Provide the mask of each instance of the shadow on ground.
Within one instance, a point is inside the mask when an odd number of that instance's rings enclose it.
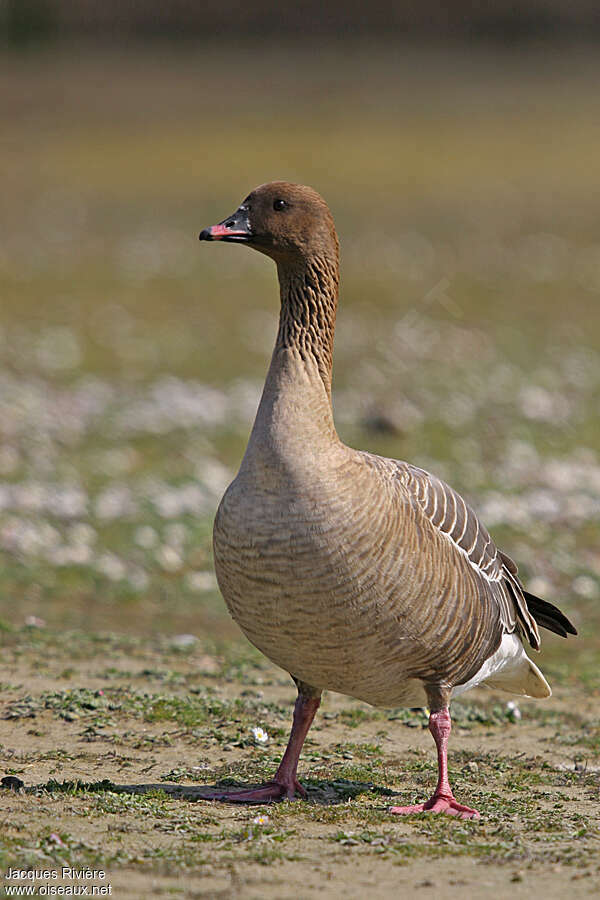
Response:
[[[118,793],[135,795],[160,793],[194,802],[204,800],[212,802],[240,804],[233,800],[216,800],[208,794],[216,789],[234,787],[251,789],[260,785],[249,785],[233,779],[222,779],[214,785],[186,785],[162,783],[130,784],[116,784],[107,779],[98,782],[68,781],[59,782],[51,780],[43,784],[27,786],[19,779],[11,775],[2,779],[0,786],[7,790],[29,793],[41,791],[72,794],[81,792],[108,793]],[[308,781],[304,783],[308,801],[324,805],[340,804],[364,794],[388,797],[397,796],[397,792],[366,782],[360,782],[341,779],[333,781]],[[265,800],[255,803],[246,802],[242,805],[266,805]]]

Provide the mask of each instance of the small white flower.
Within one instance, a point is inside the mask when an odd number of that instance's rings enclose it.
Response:
[[[132,515],[136,511],[137,507],[131,490],[126,484],[113,483],[104,489],[96,498],[94,502],[94,511],[96,516],[103,521],[108,521]]]
[[[128,575],[128,581],[131,587],[136,591],[143,591],[148,587],[150,579],[146,572],[140,568],[135,568],[130,571]]]
[[[253,824],[258,825],[264,825],[269,823],[269,817],[266,815],[258,815],[252,820]]]
[[[76,544],[74,545],[66,545],[50,550],[47,555],[48,561],[57,566],[84,565],[89,564],[93,558],[92,548],[84,544]]]
[[[564,421],[568,416],[570,410],[566,398],[539,385],[528,385],[520,390],[519,399],[522,413],[530,420],[553,422],[560,420]]]
[[[591,599],[598,595],[598,586],[596,582],[592,577],[585,575],[580,575],[573,580],[572,587],[573,591],[580,596]]]
[[[261,727],[256,726],[252,728],[252,733],[255,743],[262,745],[266,745],[269,739],[268,733]]]
[[[196,468],[196,476],[214,496],[220,496],[226,488],[232,479],[232,474],[222,463],[215,459],[209,458],[205,458],[199,462]]]
[[[156,558],[160,566],[167,572],[174,572],[180,569],[183,563],[182,557],[180,555],[175,549],[167,545],[162,545],[156,552]]]
[[[60,836],[56,833],[51,833],[48,838],[48,842],[55,844],[60,847],[65,847],[67,846],[63,841]]]
[[[106,552],[99,557],[96,562],[96,570],[112,581],[118,581],[126,578],[126,567],[122,560],[110,552]]]
[[[30,511],[38,511],[42,510],[45,504],[47,494],[43,485],[37,482],[27,482],[15,486],[14,490],[15,506],[17,508]]]
[[[171,645],[179,649],[186,649],[195,646],[199,639],[193,634],[184,633],[184,634],[175,635],[171,641]]]
[[[158,534],[151,526],[141,526],[135,530],[134,540],[137,545],[145,549],[150,549],[158,544]]]
[[[179,515],[184,512],[179,492],[177,489],[166,489],[160,493],[156,495],[153,499],[154,506],[161,517],[170,519],[175,518]]]
[[[510,718],[514,721],[518,721],[522,718],[522,714],[520,709],[515,701],[508,701],[506,705],[506,711]]]
[[[191,571],[186,574],[185,579],[185,583],[188,589],[195,592],[203,592],[215,590],[217,586],[215,575],[210,571]]]
[[[544,597],[551,596],[555,593],[551,582],[546,578],[542,576],[535,576],[530,579],[528,579],[527,588],[531,593],[543,598]]]

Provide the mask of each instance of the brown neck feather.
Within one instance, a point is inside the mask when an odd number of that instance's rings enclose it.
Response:
[[[296,349],[304,359],[311,357],[317,362],[319,372],[329,395],[331,391],[333,345],[339,286],[339,270],[337,258],[331,259],[329,255],[315,256],[296,261],[293,265],[287,262],[278,265],[280,287],[281,307],[276,349]]]

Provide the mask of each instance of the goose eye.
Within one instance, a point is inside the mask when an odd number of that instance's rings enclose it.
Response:
[[[273,203],[273,209],[276,211],[281,211],[285,209],[288,205],[286,201],[282,199],[275,199]]]

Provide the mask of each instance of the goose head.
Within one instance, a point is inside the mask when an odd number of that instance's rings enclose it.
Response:
[[[317,191],[307,186],[278,181],[260,185],[246,197],[235,212],[218,224],[204,229],[199,236],[200,240],[242,243],[269,256],[279,263],[292,263],[299,258],[324,257],[337,262],[338,241],[332,216],[326,203]]]

